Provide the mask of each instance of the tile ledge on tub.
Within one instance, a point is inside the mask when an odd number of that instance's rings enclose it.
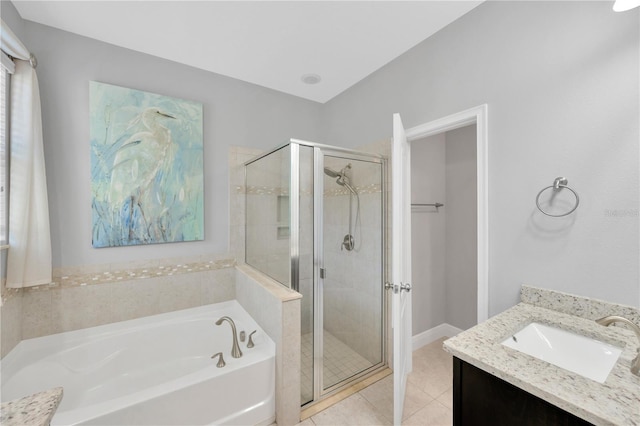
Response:
[[[235,267],[242,272],[256,281],[268,291],[277,297],[283,302],[295,300],[303,298],[301,294],[285,286],[279,282],[259,271],[246,263],[237,263]]]

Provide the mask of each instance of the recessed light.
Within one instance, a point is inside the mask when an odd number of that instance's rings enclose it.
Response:
[[[319,75],[315,74],[305,74],[301,77],[301,81],[305,83],[306,84],[313,85],[318,83],[321,81],[321,77]]]

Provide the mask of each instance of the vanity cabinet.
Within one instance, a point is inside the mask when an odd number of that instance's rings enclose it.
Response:
[[[453,357],[453,426],[495,426],[499,425],[510,426],[549,426],[560,425],[564,426],[587,425],[591,424],[529,393],[458,358]]]

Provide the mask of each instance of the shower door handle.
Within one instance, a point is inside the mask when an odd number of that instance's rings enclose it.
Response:
[[[384,288],[387,290],[391,289],[392,291],[393,289],[394,294],[397,294],[402,291],[410,292],[411,290],[411,285],[408,283],[404,283],[406,284],[401,283],[400,286],[394,285],[393,283],[385,282]]]
[[[326,269],[324,268],[320,268],[319,272],[320,276],[321,279],[325,279],[326,275]]]

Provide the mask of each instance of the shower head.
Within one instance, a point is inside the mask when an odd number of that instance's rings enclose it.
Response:
[[[347,188],[349,191],[355,195],[357,195],[357,191],[351,186],[349,178],[346,174],[346,170],[351,168],[351,162],[339,172],[337,172],[328,167],[324,167],[324,173],[330,177],[337,178],[336,183]]]
[[[324,168],[324,173],[333,178],[338,178],[342,175],[341,174],[327,167]]]

